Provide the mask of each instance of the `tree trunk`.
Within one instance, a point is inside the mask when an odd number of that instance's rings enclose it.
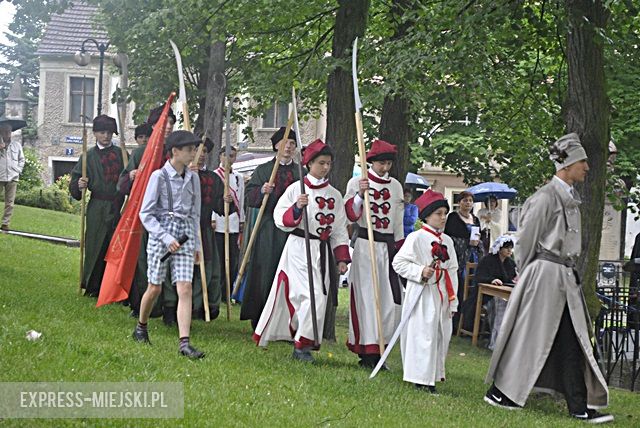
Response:
[[[327,87],[327,118],[326,143],[334,149],[335,156],[331,173],[331,181],[334,187],[342,191],[346,190],[346,184],[351,177],[354,163],[354,151],[356,139],[355,115],[352,75],[351,69],[338,66],[329,75]],[[366,27],[370,0],[339,0],[339,8],[337,13],[333,38],[332,55],[335,59],[346,60],[350,57],[352,44],[356,37],[363,37]]]
[[[402,87],[397,93],[386,95],[383,105],[379,130],[380,139],[384,140],[397,146],[398,152],[397,157],[389,174],[396,178],[402,183],[410,167],[409,144],[412,139],[412,131],[410,123],[410,106],[409,101],[406,97],[402,96]],[[414,0],[394,0],[390,15],[390,21],[393,23],[401,21],[404,10],[411,8],[414,4]],[[408,29],[411,25],[407,20],[396,25],[392,39],[396,40],[405,36]],[[389,70],[393,74],[393,69]]]
[[[225,59],[226,49],[226,42],[215,38],[210,47],[209,65],[207,78],[204,123],[204,135],[210,138],[214,145],[209,157],[208,166],[215,169],[219,163],[219,154],[222,142],[223,123],[225,115],[226,77],[225,78],[226,63]]]
[[[605,29],[609,15],[603,6],[601,0],[566,0],[565,4],[569,25],[569,33],[567,38],[568,94],[564,112],[568,132],[576,132],[580,137],[589,159],[590,168],[583,186],[579,188],[582,199],[581,211],[582,215],[582,257],[579,261],[578,267],[590,312],[594,316],[598,307],[595,289],[603,222],[603,212],[606,182],[607,150],[610,137],[609,130],[610,106],[606,91],[606,81],[604,71],[604,58],[602,42],[596,33],[598,29]]]
[[[327,86],[327,118],[326,143],[332,147],[335,153],[330,178],[333,186],[344,193],[348,181],[352,176],[354,161],[354,144],[357,138],[355,123],[355,106],[353,94],[353,85],[351,69],[344,69],[338,65],[329,76]],[[351,54],[351,47],[356,37],[363,37],[366,28],[368,11],[370,4],[369,0],[338,0],[339,7],[336,17],[333,37],[332,52],[333,59],[347,60]],[[335,329],[335,314],[336,308],[332,305],[328,305],[323,335],[325,339],[336,340]]]

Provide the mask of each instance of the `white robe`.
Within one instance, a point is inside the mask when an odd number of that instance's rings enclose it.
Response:
[[[359,354],[380,354],[378,330],[370,253],[368,239],[358,238],[355,243],[352,263],[349,274],[349,289],[350,299],[348,348],[353,352]],[[398,248],[404,240],[403,221],[404,214],[403,191],[401,184],[393,178],[381,178],[369,169],[370,201],[374,231],[391,236]],[[388,344],[399,322],[400,300],[397,305],[394,300],[389,277],[390,257],[388,243],[375,241],[374,245],[377,264],[380,306],[384,343]],[[359,181],[361,177],[354,177],[348,183],[345,198],[347,215],[350,221],[357,222],[361,230],[366,233],[367,225],[363,207],[354,210],[354,201],[359,190]],[[392,270],[391,275],[397,275]]]
[[[305,239],[290,233],[287,239],[265,307],[258,322],[253,338],[259,346],[266,346],[269,341],[280,340],[293,341],[297,349],[313,346],[313,331],[309,283],[308,278]],[[309,196],[309,204],[307,208],[310,234],[318,236],[330,226],[329,245],[337,261],[349,261],[347,222],[342,197],[338,190],[327,184],[322,187],[312,186],[313,177],[305,177],[306,191]],[[322,342],[324,320],[330,281],[329,271],[337,266],[330,266],[327,257],[325,277],[321,274],[321,241],[317,239],[310,239],[311,258],[313,262],[313,279],[318,331],[318,343]],[[288,187],[278,201],[274,211],[274,218],[276,226],[286,232],[292,232],[297,229],[303,232],[302,215],[296,220],[293,215],[293,208],[300,193],[300,183],[296,182]],[[325,222],[333,216],[330,224]]]
[[[456,298],[449,303],[446,287],[444,270],[448,271],[453,287],[453,295],[457,296],[458,283],[457,274],[458,264],[452,239],[445,234],[441,234],[442,244],[447,247],[450,259],[440,265],[441,269],[437,284],[435,273],[426,283],[422,281],[422,271],[433,262],[431,242],[439,241],[437,237],[425,230],[421,229],[410,234],[393,261],[393,266],[400,276],[408,280],[402,312],[403,317],[409,309],[405,302],[411,302],[416,294],[420,294],[419,300],[414,308],[401,336],[401,350],[403,366],[403,380],[413,383],[433,386],[437,380],[445,380],[445,361],[452,332],[451,314],[457,311],[458,302]]]

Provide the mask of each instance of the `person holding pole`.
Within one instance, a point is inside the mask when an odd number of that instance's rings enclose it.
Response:
[[[81,281],[81,287],[85,289],[85,296],[98,297],[106,264],[104,260],[110,242],[120,217],[120,212],[124,198],[116,189],[119,175],[124,166],[121,150],[112,144],[112,136],[117,133],[116,120],[106,115],[99,115],[93,121],[93,132],[97,144],[86,152],[86,178],[82,177],[83,161],[81,157],[72,170],[69,190],[72,197],[77,200],[82,200],[82,189],[89,189],[91,197],[86,209],[86,222],[85,237],[91,237],[85,240],[85,247],[83,277]]]
[[[288,234],[277,227],[274,221],[274,210],[278,200],[289,186],[300,179],[297,164],[292,160],[296,150],[296,135],[291,129],[284,140],[286,128],[282,127],[271,136],[272,148],[279,153],[273,160],[257,167],[246,187],[246,203],[249,207],[260,208],[263,202],[264,195],[269,195],[266,201],[263,217],[256,231],[255,246],[251,252],[248,266],[246,270],[247,274],[246,286],[242,302],[240,320],[251,320],[254,330],[265,305]],[[274,181],[269,180],[273,171],[276,171]]]
[[[366,156],[367,162],[371,163],[371,168],[361,177],[353,177],[347,185],[345,209],[349,220],[359,224],[358,238],[354,244],[353,261],[349,276],[350,298],[348,349],[360,357],[359,365],[372,370],[380,359],[381,352],[379,342],[387,344],[397,326],[397,314],[400,310],[401,298],[401,288],[398,276],[391,265],[393,257],[404,241],[403,221],[404,215],[403,190],[402,185],[388,174],[397,153],[396,146],[381,140],[375,140]],[[366,221],[363,215],[364,195],[365,191],[369,193],[378,277],[379,308],[383,330],[380,336],[376,318],[376,302]]]
[[[209,307],[210,320],[216,319],[219,315],[219,309],[221,298],[221,293],[219,287],[221,272],[219,261],[220,247],[216,244],[214,234],[214,226],[210,221],[216,206],[216,174],[207,168],[207,158],[214,146],[210,139],[206,138],[204,142],[204,148],[197,163],[189,167],[198,174],[201,188],[201,201],[200,230],[203,248],[202,257],[204,264],[206,276],[207,296],[207,303]],[[205,320],[204,297],[202,289],[201,269],[194,269],[192,305],[194,319]],[[167,282],[165,280],[165,295]]]
[[[445,380],[445,361],[452,333],[452,325],[451,318],[458,308],[457,291],[458,286],[457,269],[457,259],[452,238],[443,233],[449,209],[448,203],[442,194],[429,189],[416,200],[420,218],[424,223],[421,229],[410,234],[402,247],[393,260],[393,265],[400,276],[407,279],[406,294],[402,309],[402,318],[409,317],[401,334],[401,349],[403,369],[403,380],[415,384],[416,388],[432,393],[436,393],[435,382]]]
[[[302,193],[298,182],[292,183],[278,201],[274,211],[274,220],[277,227],[289,234],[279,262],[268,298],[253,337],[258,346],[265,346],[272,340],[288,340],[294,343],[293,358],[305,362],[313,362],[312,350],[314,345],[312,310],[303,224],[303,208],[307,208],[313,281],[317,323],[320,328],[316,339],[319,347],[322,339],[322,328],[328,296],[332,287],[337,287],[337,279],[334,271],[336,264],[341,274],[345,272],[350,261],[348,244],[347,221],[341,193],[330,185],[327,176],[330,170],[333,157],[331,148],[317,139],[306,148],[302,161],[309,171],[304,180],[306,193]]]
[[[150,235],[147,249],[148,259],[148,286],[142,298],[139,319],[132,335],[135,341],[150,343],[147,326],[151,310],[161,292],[162,285],[169,269],[172,283],[176,288],[178,297],[177,316],[179,335],[179,353],[191,359],[203,358],[205,354],[192,346],[189,338],[192,314],[192,283],[194,264],[200,260],[201,248],[197,233],[200,223],[201,195],[198,175],[194,173],[187,167],[194,159],[200,139],[188,131],[175,131],[166,139],[165,150],[171,155],[162,168],[153,172],[147,187],[139,215],[143,225]]]
[[[238,148],[231,146],[229,158],[229,195],[224,197],[226,155],[224,150],[220,152],[220,167],[215,170],[214,179],[214,205],[211,220],[215,225],[215,239],[217,248],[224,248],[225,223],[224,208],[225,202],[229,204],[229,226],[230,270],[229,275],[232,282],[238,270],[239,244],[238,246],[239,234],[242,232],[245,220],[244,205],[244,180],[242,175],[231,168],[236,159]],[[224,251],[219,251],[219,261],[222,273],[219,284],[222,295],[226,300],[225,259]]]

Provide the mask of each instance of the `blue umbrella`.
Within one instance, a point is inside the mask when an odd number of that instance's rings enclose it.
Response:
[[[428,189],[430,186],[427,180],[423,177],[417,174],[408,172],[406,176],[405,181],[405,186],[411,187]]]
[[[510,187],[503,183],[491,182],[486,182],[474,186],[466,190],[472,194],[473,194],[475,202],[484,202],[489,196],[493,196],[499,199],[512,199],[518,194],[517,190]]]

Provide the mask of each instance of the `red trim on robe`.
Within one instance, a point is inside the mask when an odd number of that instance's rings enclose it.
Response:
[[[334,255],[337,262],[342,262],[349,263],[351,262],[351,258],[349,252],[349,246],[347,245],[340,245],[333,249]]]
[[[295,312],[295,310],[289,299],[288,295],[289,289],[289,285],[288,277],[284,271],[280,271],[278,275],[276,295],[270,314],[269,319],[265,325],[264,330],[268,327],[276,307],[278,295],[280,291],[280,287],[284,282],[285,288],[285,301],[289,310],[290,320]],[[254,332],[252,338],[259,347],[261,336]],[[291,328],[291,324],[289,324],[289,328],[292,339],[295,335],[295,331]]]
[[[348,218],[351,222],[355,222],[359,220],[362,214],[362,207],[360,210],[360,214],[356,214],[353,207],[354,201],[355,196],[346,201],[345,206],[345,210]]]
[[[388,184],[392,182],[390,181],[392,180],[388,179],[381,178],[377,176],[370,171],[368,171],[368,178],[373,181],[380,184]]]
[[[356,343],[352,344],[347,341],[346,345],[349,350],[354,353],[359,354],[375,354],[380,355],[380,349],[378,344],[371,344],[359,345],[360,337],[359,324],[355,302],[353,284],[351,286],[350,307],[351,305],[351,322],[353,327],[354,337]]]
[[[294,208],[295,204],[290,207],[290,208],[286,210],[283,216],[283,225],[286,227],[295,227],[299,225],[302,219],[302,215],[301,214],[297,220],[296,220],[294,216]]]
[[[405,239],[401,239],[401,240],[395,242],[395,248],[396,250],[400,250],[405,241]]]
[[[329,185],[329,181],[327,180],[321,184],[319,185],[314,185],[310,182],[306,176],[305,175],[304,181],[305,185],[311,189],[320,189],[328,186]]]

